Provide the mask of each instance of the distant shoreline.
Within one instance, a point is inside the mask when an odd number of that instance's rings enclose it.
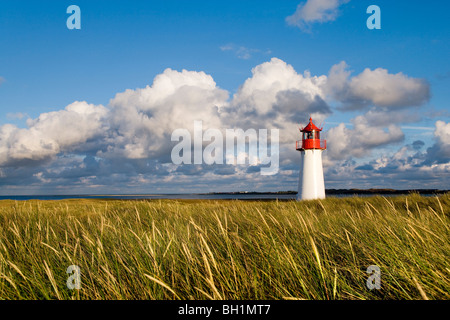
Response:
[[[196,196],[208,198],[208,197],[221,196],[226,197],[223,199],[230,199],[229,196],[235,196],[247,198],[249,196],[257,195],[266,196],[263,198],[272,198],[269,196],[283,196],[283,198],[294,198],[298,191],[257,192],[255,191],[239,191],[237,192],[221,192],[199,193],[175,193],[157,194],[153,193],[143,194],[50,194],[46,195],[42,194],[38,195],[0,195],[0,199],[40,199],[53,200],[64,199],[99,198],[148,199],[162,199],[166,198],[171,199],[176,199],[180,196],[186,199],[196,199]],[[450,190],[430,189],[407,189],[403,190],[387,189],[378,189],[374,188],[368,189],[358,189],[326,189],[325,192],[327,196],[336,195],[401,195],[415,193],[423,195],[444,194],[450,192]]]

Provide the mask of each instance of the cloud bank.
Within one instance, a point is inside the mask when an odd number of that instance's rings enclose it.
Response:
[[[300,123],[305,124],[311,115],[318,124],[337,111],[331,105],[339,105],[341,109],[366,112],[353,118],[350,127],[342,122],[327,131],[328,149],[325,154],[326,171],[331,181],[339,181],[339,174],[344,177],[352,172],[364,172],[367,181],[387,168],[376,162],[360,165],[353,160],[369,156],[373,150],[401,143],[405,138],[399,123],[418,121],[415,117],[405,117],[404,110],[424,104],[429,98],[429,86],[424,80],[413,78],[401,73],[391,74],[385,69],[366,70],[353,76],[344,61],[332,67],[328,75],[313,76],[307,71],[299,73],[290,65],[279,59],[273,58],[251,69],[251,76],[232,94],[217,85],[212,76],[200,71],[177,71],[169,68],[154,78],[152,84],[144,88],[128,89],[115,95],[106,106],[91,104],[85,101],[76,101],[61,110],[41,114],[37,119],[28,119],[26,129],[10,124],[0,125],[0,183],[5,194],[25,188],[55,192],[102,190],[98,192],[123,192],[127,190],[174,192],[185,186],[186,192],[211,191],[213,184],[221,191],[246,190],[249,185],[266,190],[271,186],[277,190],[284,188],[295,189],[298,171],[298,155],[293,144],[300,136],[297,130]],[[173,165],[169,155],[175,143],[170,140],[174,129],[185,128],[193,134],[193,122],[201,119],[204,129],[280,129],[280,173],[273,177],[259,177],[259,166],[203,165]],[[424,151],[419,141],[407,150],[416,152],[414,165],[447,174],[450,154],[450,124],[437,120],[434,134],[435,144]],[[398,163],[399,159],[387,157],[386,163]],[[405,160],[404,166],[414,160]],[[373,169],[364,171],[360,167]]]

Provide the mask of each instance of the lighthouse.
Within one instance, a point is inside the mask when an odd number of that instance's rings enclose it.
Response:
[[[301,160],[299,182],[297,200],[302,200],[321,199],[325,198],[325,191],[322,160],[322,153],[326,148],[326,140],[320,139],[320,132],[323,130],[314,125],[311,117],[307,126],[300,130],[302,134],[302,140],[296,142],[296,150],[301,152]]]

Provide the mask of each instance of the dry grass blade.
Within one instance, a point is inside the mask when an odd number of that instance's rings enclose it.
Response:
[[[44,262],[44,268],[47,275],[50,281],[56,295],[59,301],[60,299],[61,301],[61,297],[57,287],[56,282],[54,278],[53,274],[46,261],[44,259],[43,264]]]
[[[423,300],[429,300],[425,292],[422,287],[419,283],[415,277],[412,277],[413,280]]]
[[[168,286],[167,284],[162,281],[151,276],[147,274],[145,274],[143,275],[156,283],[160,285],[172,293],[177,299],[181,300],[180,298],[173,289]]]

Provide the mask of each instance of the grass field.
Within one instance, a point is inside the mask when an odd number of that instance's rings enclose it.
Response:
[[[356,198],[329,198],[325,200],[300,202],[204,200],[198,201],[153,200],[149,201],[87,200],[38,201],[0,201],[0,299],[450,299],[450,243],[449,238],[450,194],[434,197],[412,196]],[[378,265],[381,271],[381,289],[370,290],[365,286],[369,275],[366,271],[370,265]],[[70,265],[78,265],[81,271],[81,289],[69,290],[66,283],[69,276],[66,271]]]

